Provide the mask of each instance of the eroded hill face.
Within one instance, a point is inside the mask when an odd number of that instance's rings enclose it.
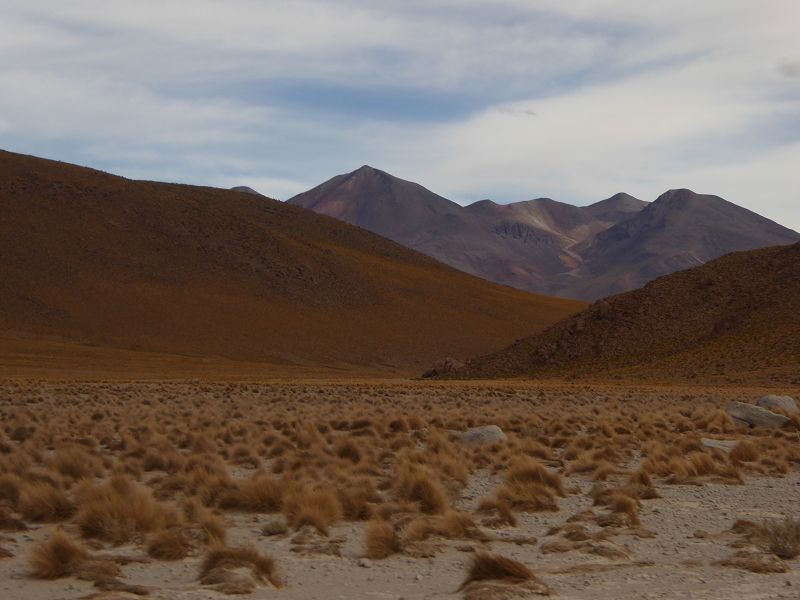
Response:
[[[474,377],[593,375],[600,378],[624,375],[675,381],[705,382],[709,381],[775,383],[798,383],[800,359],[800,244],[731,254],[700,267],[657,279],[641,289],[600,301],[542,333],[523,339],[502,351],[470,361],[459,376]]]
[[[294,204],[364,227],[469,273],[506,285],[553,295],[591,300],[634,289],[661,275],[696,266],[727,253],[800,241],[799,234],[715,196],[696,194],[688,190],[671,190],[651,204],[622,193],[583,208],[544,198],[502,205],[485,199],[464,208],[412,182],[400,180],[384,172],[366,166],[350,174],[340,175],[288,201]]]
[[[373,369],[418,369],[445,356],[462,357],[501,347],[521,335],[549,325],[582,307],[578,303],[527,294],[472,278],[369,232],[264,197],[227,190],[129,180],[80,167],[0,151],[0,327],[0,360],[5,364],[45,365],[57,365],[67,354],[71,363],[92,362],[129,351],[139,357],[159,355],[158,364],[178,362],[184,357],[198,360]]]

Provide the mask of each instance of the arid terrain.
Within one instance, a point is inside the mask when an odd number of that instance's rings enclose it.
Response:
[[[592,379],[612,376],[675,383],[714,382],[731,384],[800,385],[800,244],[730,254],[701,266],[662,277],[637,290],[598,301],[585,310],[547,329],[519,340],[504,350],[471,360],[456,376],[484,378],[524,376],[545,377],[555,375]]]
[[[367,231],[263,196],[221,189],[130,180],[83,167],[0,151],[0,339],[0,375],[53,374],[58,377],[95,377],[95,373],[110,369],[127,377],[181,374],[185,377],[237,371],[251,375],[292,366],[296,372],[322,367],[329,371],[415,374],[448,355],[463,358],[501,349],[523,335],[540,330],[583,308],[585,303],[524,293],[470,276]]]
[[[241,594],[254,598],[523,598],[546,594],[574,599],[661,598],[797,598],[800,593],[800,527],[795,519],[800,495],[798,414],[781,428],[741,428],[723,410],[730,400],[752,402],[769,392],[800,396],[800,388],[650,386],[618,383],[444,382],[356,380],[297,383],[114,382],[43,382],[7,380],[0,392],[0,598],[18,600],[101,598],[206,599]]]

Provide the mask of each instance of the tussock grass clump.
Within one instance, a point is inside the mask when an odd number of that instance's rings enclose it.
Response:
[[[225,509],[235,509],[252,512],[265,513],[277,512],[281,509],[283,502],[283,489],[281,485],[276,479],[263,475],[258,475],[247,479],[237,482],[233,488],[226,491],[219,500],[219,507]]]
[[[337,441],[334,450],[335,454],[340,458],[348,460],[356,464],[360,462],[362,458],[362,453],[358,445],[351,440],[345,439],[341,439]]]
[[[760,539],[762,547],[782,559],[792,559],[800,555],[800,519],[787,517],[783,521],[771,520],[766,521],[758,528],[758,538]]]
[[[757,461],[760,457],[760,453],[758,447],[753,443],[747,440],[742,440],[737,443],[734,446],[731,450],[730,455],[731,460],[742,462],[750,462]]]
[[[125,543],[138,534],[150,532],[165,527],[169,521],[175,520],[178,516],[171,516],[165,508],[154,500],[149,490],[123,476],[114,476],[106,483],[99,486],[87,486],[78,492],[81,507],[75,518],[83,537],[99,539],[117,544]]]
[[[501,581],[517,583],[535,579],[534,573],[525,565],[515,560],[498,555],[480,552],[475,554],[469,566],[467,576],[459,589],[465,588],[468,584],[478,581]]]
[[[636,500],[630,496],[620,491],[616,491],[612,493],[609,505],[609,509],[613,513],[626,515],[632,525],[638,525],[640,521],[637,514],[638,508],[638,504]]]
[[[57,449],[53,454],[50,463],[51,467],[56,471],[67,477],[74,479],[80,479],[101,475],[103,470],[100,460],[78,447],[67,447]]]
[[[401,474],[395,485],[395,494],[398,500],[404,500],[416,503],[421,511],[428,514],[440,514],[444,512],[448,505],[447,499],[444,491],[431,473],[425,469],[417,467],[410,467]]]
[[[63,491],[48,483],[39,482],[25,484],[20,493],[18,503],[18,510],[26,520],[38,522],[54,522],[66,520],[74,513],[75,509],[74,505],[66,496]]]
[[[306,525],[310,525],[317,529],[322,535],[327,535],[329,527],[342,519],[343,510],[336,491],[328,487],[321,487],[313,489],[298,488],[285,502],[284,512],[291,527],[298,529]]]
[[[34,546],[29,554],[28,561],[31,576],[40,579],[56,579],[74,574],[82,563],[87,559],[88,554],[85,548],[79,543],[72,540],[62,529],[56,529],[50,535],[49,539]]]
[[[448,510],[443,515],[425,516],[412,521],[405,529],[404,538],[408,541],[422,541],[434,536],[449,539],[480,539],[485,537],[480,531],[470,514],[453,510]]]
[[[739,550],[732,556],[717,563],[722,566],[737,568],[751,572],[764,574],[769,573],[784,573],[788,571],[788,566],[779,558],[771,554],[743,550]]]
[[[534,459],[528,458],[514,460],[509,470],[507,476],[507,482],[514,484],[536,484],[549,488],[563,498],[566,494],[561,477],[556,473],[550,471],[543,465]]]
[[[191,549],[191,544],[184,534],[180,530],[174,529],[169,529],[156,532],[148,539],[147,546],[147,552],[149,556],[162,560],[179,560],[185,558],[189,553]]]
[[[555,495],[548,487],[529,481],[518,481],[501,484],[494,493],[494,499],[499,503],[524,512],[558,511],[558,507]]]
[[[256,580],[264,583],[268,582],[276,587],[282,587],[283,583],[278,573],[276,563],[270,556],[261,554],[252,547],[232,548],[217,546],[209,550],[201,565],[200,574],[200,582],[206,585],[220,584],[231,579],[230,572],[243,568],[248,569]]]
[[[369,522],[365,530],[364,537],[364,553],[367,558],[374,559],[382,559],[397,553],[401,552],[402,548],[400,537],[391,523],[382,519],[378,519]]]

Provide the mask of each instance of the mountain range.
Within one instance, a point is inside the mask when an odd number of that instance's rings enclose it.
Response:
[[[330,371],[414,372],[443,357],[474,355],[497,350],[525,334],[541,329],[584,307],[583,303],[529,294],[468,275],[368,231],[254,193],[131,180],[82,167],[0,151],[0,367],[7,376],[35,370],[74,373],[87,368],[143,374],[161,373],[190,364],[201,377],[219,368],[263,376],[285,367],[324,368]]]
[[[355,171],[335,177],[310,190],[293,197],[287,202],[362,227],[481,278],[529,291],[586,300],[593,300],[638,288],[654,278],[705,263],[726,253],[800,241],[800,234],[717,196],[697,194],[685,188],[667,191],[650,204],[622,192],[583,208],[545,198],[507,204],[482,200],[464,207],[415,184],[366,165]]]
[[[598,301],[583,311],[547,329],[520,340],[503,350],[468,361],[463,369],[447,376],[483,378],[526,376],[539,377],[589,376],[595,378],[645,378],[671,382],[718,383],[800,385],[800,248],[799,244],[729,254],[701,266],[658,278],[640,289]]]

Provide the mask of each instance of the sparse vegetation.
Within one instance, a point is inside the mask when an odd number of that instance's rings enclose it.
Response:
[[[470,563],[466,579],[461,585],[462,589],[472,582],[489,580],[496,581],[504,581],[516,583],[534,579],[534,573],[525,565],[515,560],[498,555],[483,553],[476,553]]]
[[[88,556],[86,549],[79,543],[73,540],[61,529],[55,529],[50,535],[48,539],[34,546],[30,553],[29,559],[30,573],[32,577],[43,579],[56,579],[74,574],[82,563]]]
[[[761,541],[764,548],[778,557],[782,559],[792,559],[800,555],[800,519],[788,517],[781,521],[775,520],[765,521],[760,527],[757,534]]]
[[[0,408],[0,532],[13,536],[38,523],[56,522],[61,526],[29,553],[29,574],[38,578],[73,577],[121,590],[125,569],[115,562],[146,553],[151,561],[205,560],[198,584],[221,593],[245,593],[280,581],[275,565],[285,557],[263,555],[263,545],[288,546],[291,557],[342,556],[349,536],[358,535],[362,558],[397,564],[454,550],[475,554],[474,577],[465,584],[464,597],[479,598],[511,586],[519,593],[546,593],[547,585],[524,579],[517,562],[483,552],[490,541],[529,547],[540,543],[543,554],[578,552],[615,560],[636,560],[623,535],[644,540],[656,534],[646,528],[664,486],[710,482],[737,485],[755,476],[782,476],[800,464],[796,432],[761,429],[731,431],[713,401],[627,392],[606,398],[571,387],[569,399],[556,390],[544,397],[525,388],[491,388],[478,394],[464,386],[425,387],[426,396],[380,385],[343,384],[333,393],[287,385],[156,384],[127,396],[119,386],[72,384],[72,404],[47,401]],[[734,554],[721,565],[759,572],[781,572],[798,553],[798,522],[738,523]],[[507,432],[505,441],[476,446],[461,443],[459,432],[489,420]],[[708,436],[725,439],[730,452],[700,442]],[[259,547],[230,548],[228,539],[247,542],[248,534]],[[531,522],[548,525],[534,536],[527,529]],[[575,514],[566,516],[562,506],[578,504]],[[49,418],[40,418],[46,402]],[[683,493],[679,487],[664,497]]]

